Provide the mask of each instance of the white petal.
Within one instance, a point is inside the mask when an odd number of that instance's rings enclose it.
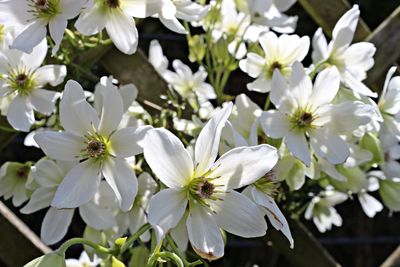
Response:
[[[160,16],[159,18],[162,24],[169,29],[174,32],[182,34],[186,34],[186,31],[184,27],[179,21],[179,20],[175,18],[169,19],[165,19],[164,17]]]
[[[137,127],[129,127],[121,129],[112,134],[110,140],[110,145],[112,150],[112,154],[118,157],[124,157],[122,158],[133,156],[139,154],[143,152],[143,141],[146,134],[152,128],[149,126],[141,126]]]
[[[88,202],[93,197],[96,192],[100,182],[100,175],[99,171],[100,169],[99,162],[90,159],[80,163],[70,170],[64,178],[62,182],[57,189],[55,196],[52,202],[52,206],[59,208],[75,208],[80,206]]]
[[[290,78],[290,82],[289,90],[287,90],[287,96],[291,95],[296,101],[298,107],[306,107],[309,101],[310,97],[312,93],[312,82],[309,76],[306,74],[302,64],[298,62],[294,62],[292,69],[292,72]]]
[[[262,73],[265,62],[265,59],[257,54],[250,52],[249,52],[246,59],[240,61],[240,68],[245,72],[251,77],[255,78],[259,76]]]
[[[31,126],[35,121],[33,109],[32,105],[28,102],[28,98],[24,97],[16,96],[11,102],[8,108],[7,113],[7,119],[11,126],[15,129],[21,131],[28,132]]]
[[[37,85],[42,86],[48,83],[53,86],[57,86],[63,82],[67,72],[66,66],[62,65],[45,65],[45,66],[38,68],[35,72],[35,80],[37,84]]]
[[[109,136],[112,132],[116,130],[122,118],[123,112],[123,103],[122,98],[117,89],[117,87],[112,84],[111,79],[107,79],[107,84],[103,91],[101,90],[103,102],[101,117],[98,129],[99,133],[105,136]]]
[[[315,107],[330,103],[334,98],[339,90],[340,84],[340,76],[339,72],[336,67],[332,67],[325,69],[318,74],[314,84],[314,89],[309,103]]]
[[[259,78],[258,78],[254,81],[250,83],[247,84],[247,88],[249,91],[253,91],[261,93],[266,93],[270,91],[271,91],[272,88],[271,79],[263,76]]]
[[[58,97],[58,92],[55,92],[42,89],[35,89],[29,97],[29,99],[34,109],[39,112],[43,114],[49,115],[50,114],[55,110],[55,102]]]
[[[157,232],[159,240],[163,238],[171,228],[174,228],[178,223],[182,217],[186,209],[187,203],[186,197],[184,192],[180,190],[172,189],[164,189],[152,197],[149,204],[148,217],[149,222]]]
[[[235,191],[232,190],[227,192],[222,201],[215,201],[212,206],[215,212],[214,218],[219,226],[228,232],[239,236],[248,238],[262,236],[266,234],[267,226],[263,214],[257,205],[252,202],[249,198]]]
[[[103,30],[106,24],[106,16],[103,9],[102,5],[98,4],[84,10],[83,11],[79,17],[75,24],[76,29],[81,33],[85,35],[93,35],[98,33]]]
[[[47,188],[41,187],[37,189],[36,189],[31,196],[29,201],[20,211],[21,213],[26,214],[30,214],[47,207],[50,206],[52,200],[54,196],[55,191],[56,190]]]
[[[62,126],[68,131],[77,135],[83,136],[93,131],[93,127],[97,128],[99,123],[99,119],[97,114],[93,107],[87,102],[86,102],[83,90],[79,83],[70,79],[66,84],[60,104],[60,118]]]
[[[375,213],[379,212],[383,210],[383,205],[377,199],[370,195],[366,193],[359,193],[358,196],[358,198],[365,214],[370,218],[372,218],[377,214]]]
[[[41,158],[35,165],[33,169],[32,167],[31,173],[32,171],[32,176],[37,183],[42,187],[48,187],[46,188],[56,187],[62,180],[65,174],[65,171],[59,167],[59,166],[55,161],[45,158]]]
[[[124,114],[132,104],[135,99],[136,99],[138,94],[138,90],[136,86],[132,84],[127,84],[119,87],[119,92],[121,95],[123,103],[123,108]]]
[[[368,70],[374,65],[374,61],[373,57],[376,51],[374,44],[367,42],[360,42],[350,46],[348,49],[346,49],[344,57],[345,61],[345,65],[348,66],[355,67],[360,69],[360,71],[364,71]]]
[[[328,46],[327,41],[324,35],[323,34],[322,28],[318,28],[313,37],[312,44],[313,48],[312,57],[314,64],[316,64],[328,58],[329,54],[328,53]]]
[[[224,243],[221,234],[217,225],[212,215],[202,207],[198,205],[193,205],[190,213],[187,219],[186,223],[189,239],[192,246],[196,253],[202,257],[210,260],[214,260],[220,258],[224,255]]]
[[[340,164],[344,163],[350,154],[349,148],[345,141],[338,136],[334,135],[327,131],[316,130],[311,132],[310,133],[310,139],[311,145],[317,155],[326,159],[332,164]]]
[[[267,195],[259,191],[253,186],[251,191],[254,201],[258,204],[262,206],[267,210],[267,214],[268,218],[275,229],[280,230],[286,236],[290,243],[292,249],[294,245],[294,241],[291,234],[288,223],[285,217],[273,199]]]
[[[354,5],[353,8],[346,12],[339,20],[336,24],[334,28],[332,33],[334,50],[340,49],[349,45],[353,39],[354,33],[356,29],[360,13],[358,5]]]
[[[120,207],[122,211],[128,211],[132,206],[137,193],[138,188],[137,179],[133,169],[128,163],[125,159],[113,158],[109,157],[103,164],[103,168],[102,172],[106,180],[113,190],[119,203]]]
[[[124,11],[125,12],[131,16],[139,18],[145,18],[153,15],[159,11],[160,7],[160,1],[156,0],[127,0],[129,1],[125,1],[121,2],[121,7]]]
[[[63,132],[54,132],[49,131],[37,133],[34,137],[34,139],[44,152],[48,156],[55,159],[60,160],[64,160],[68,161],[77,160],[79,155],[81,154],[81,151],[84,146],[84,138],[69,133]]]
[[[86,224],[95,229],[99,230],[103,230],[111,228],[117,225],[117,224],[114,213],[111,210],[104,207],[98,206],[90,202],[80,207],[79,208],[79,214]]]
[[[114,12],[109,12],[106,23],[106,29],[108,34],[112,40],[115,46],[122,52],[126,54],[131,54],[135,53],[137,48],[138,42],[138,33],[133,18],[125,14],[121,11],[112,11]]]
[[[187,250],[188,240],[189,242],[188,235],[186,224],[186,216],[184,216],[177,225],[177,226],[172,229],[171,230],[170,232],[171,236],[176,243],[178,247],[179,250],[183,252]]]
[[[49,29],[50,35],[54,42],[54,46],[52,50],[52,55],[54,56],[57,52],[59,49],[64,33],[65,30],[67,26],[67,20],[63,18],[59,16],[49,22]]]
[[[270,97],[271,101],[275,106],[276,108],[281,109],[281,103],[285,103],[286,97],[287,99],[287,82],[283,75],[282,75],[278,69],[275,69],[273,73],[271,85],[271,90]],[[285,112],[287,108],[283,106],[283,110],[281,111]]]
[[[354,75],[350,72],[346,70],[343,74],[342,72],[342,78],[343,80],[346,85],[347,86],[354,91],[360,94],[371,97],[377,97],[377,93],[374,92],[363,83],[354,77]]]
[[[60,2],[60,4],[62,12],[61,16],[65,18],[66,19],[71,19],[77,16],[81,10],[86,1],[87,0],[64,0]]]
[[[223,155],[217,160],[211,169],[213,170],[211,176],[221,178],[215,179],[215,183],[235,189],[253,183],[264,175],[273,168],[278,160],[278,154],[276,148],[269,145],[264,144],[258,146],[234,148]]]
[[[152,129],[147,133],[143,142],[144,150],[144,156],[151,169],[162,182],[169,187],[174,188],[180,188],[186,185],[192,177],[193,173],[193,163],[190,155],[179,139],[170,132],[164,129]]]
[[[270,110],[262,113],[260,120],[261,125],[263,129],[264,133],[273,138],[281,138],[285,136],[290,130],[290,124],[289,119],[288,117],[277,110]]]
[[[284,141],[287,146],[289,151],[297,158],[301,160],[306,166],[310,166],[311,162],[311,157],[307,140],[303,132],[291,131],[285,136],[285,137]]]
[[[43,62],[47,54],[48,47],[46,38],[43,38],[43,39],[38,45],[34,47],[32,53],[29,54],[23,53],[20,56],[20,62],[18,61],[14,62],[20,64],[21,61],[25,66],[27,68],[31,70],[34,70],[38,68]]]
[[[280,53],[279,58],[280,62],[286,65],[290,65],[296,61],[302,61],[307,54],[309,49],[310,44],[310,40],[308,36],[300,37],[296,35],[288,35],[284,34],[279,37],[278,41],[279,51]]]
[[[47,31],[46,28],[46,24],[41,20],[35,20],[35,21],[28,25],[15,39],[13,43],[10,47],[10,48],[15,49],[17,49],[26,53],[32,53],[34,47],[38,45],[46,36]]]
[[[230,102],[219,111],[214,114],[204,127],[200,133],[196,142],[195,149],[196,174],[201,175],[210,169],[215,160],[217,156],[221,133],[222,129],[231,113],[233,104]]]
[[[66,234],[71,223],[74,212],[74,209],[59,209],[51,207],[47,212],[44,218],[41,228],[41,238],[44,243],[50,245],[54,244],[61,240]]]

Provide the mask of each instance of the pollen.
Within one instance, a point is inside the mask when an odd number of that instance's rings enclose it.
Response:
[[[60,0],[31,0],[33,1],[33,5],[31,5],[32,9],[30,12],[32,12],[36,18],[43,19],[49,21],[57,15],[61,13],[61,11]]]
[[[12,90],[17,92],[18,94],[22,96],[26,96],[30,94],[35,88],[36,87],[36,83],[34,77],[34,73],[25,69],[14,69],[16,70],[11,70],[8,74],[7,80],[9,86]]]
[[[215,188],[214,184],[210,183],[209,181],[205,180],[206,181],[202,181],[196,186],[198,187],[196,192],[199,197],[205,199],[210,199],[214,192]]]
[[[312,114],[308,112],[304,112],[298,119],[298,123],[303,126],[308,126],[312,123],[313,119],[313,118]]]
[[[118,0],[106,0],[106,5],[111,8],[118,8],[120,5],[120,1]]]
[[[104,155],[106,151],[106,148],[105,143],[99,140],[90,140],[87,144],[86,148],[85,150],[90,157],[94,158],[98,158]]]

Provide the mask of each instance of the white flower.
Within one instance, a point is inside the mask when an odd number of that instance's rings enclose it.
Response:
[[[347,194],[330,190],[322,192],[320,196],[313,197],[306,210],[305,214],[305,218],[308,220],[312,219],[314,223],[317,227],[319,231],[323,233],[332,228],[332,225],[338,226],[342,226],[342,218],[337,212],[334,206],[347,200]]]
[[[378,180],[379,184],[379,192],[385,206],[389,208],[393,212],[400,212],[400,200],[399,196],[400,192],[400,178],[398,172],[394,177],[392,174],[379,171],[369,171],[369,176]]]
[[[193,99],[197,97],[199,98],[200,102],[204,102],[204,100],[211,99],[215,99],[216,95],[213,88],[210,84],[206,83],[205,80],[207,77],[207,73],[203,67],[200,67],[198,71],[194,74],[188,66],[184,64],[179,60],[174,60],[173,65],[175,72],[170,71],[168,70],[164,73],[164,77],[168,83],[170,83],[175,90],[184,98]]]
[[[190,0],[161,0],[159,13],[157,14],[162,24],[169,29],[177,33],[186,34],[186,31],[184,27],[179,21],[178,19],[180,19],[191,22],[195,22],[198,21],[206,15],[209,10],[209,6],[202,6],[194,1]]]
[[[102,261],[95,253],[93,257],[93,261],[91,260],[86,252],[86,251],[82,251],[82,252],[78,260],[76,259],[65,259],[66,267],[95,267],[99,265]]]
[[[262,208],[263,211],[267,216],[272,225],[276,230],[281,231],[287,238],[289,241],[291,249],[294,247],[294,241],[291,234],[288,223],[286,219],[283,214],[274,200],[269,194],[269,188],[272,181],[273,180],[269,180],[274,174],[270,172],[266,176],[262,178],[252,185],[250,185],[244,189],[243,193],[251,199],[258,205]]]
[[[66,67],[62,65],[47,65],[40,67],[46,55],[47,49],[47,44],[45,39],[39,45],[34,48],[31,54],[26,54],[18,50],[8,49],[0,53],[0,97],[8,97],[10,101],[7,111],[7,119],[13,128],[18,130],[27,132],[35,121],[34,110],[47,115],[51,114],[55,108],[55,102],[59,93],[41,89],[47,84],[56,86],[62,83],[66,75]]]
[[[57,189],[64,177],[77,163],[73,161],[69,162],[54,161],[49,159],[43,158],[36,163],[32,170],[32,178],[39,185],[33,192],[28,203],[19,211],[24,214],[30,214],[45,208],[50,207],[45,216],[41,228],[41,238],[43,242],[50,245],[58,242],[65,236],[72,221],[75,209],[59,209],[50,205],[56,193]],[[107,207],[99,206],[96,200],[102,192],[100,190],[91,201],[79,207],[79,212],[84,222],[96,229],[101,230],[111,228],[117,224],[111,210]]]
[[[388,72],[385,81],[382,93],[379,100],[378,105],[381,114],[383,118],[383,124],[382,131],[387,134],[394,134],[400,138],[400,115],[399,117],[400,109],[400,76],[392,77],[396,71],[396,67],[392,67]]]
[[[50,35],[55,44],[52,50],[53,56],[58,50],[66,28],[68,20],[76,17],[79,13],[81,8],[86,0],[10,0],[1,2],[1,7],[3,9],[3,14],[7,16],[7,21],[12,22],[9,24],[19,25],[23,26],[22,32],[20,32],[14,41],[11,47],[12,48],[20,50],[26,53],[31,53],[34,47],[40,44],[46,37],[48,25]]]
[[[94,35],[106,28],[107,33],[117,48],[122,52],[126,54],[132,54],[136,52],[138,41],[138,34],[133,17],[144,18],[154,14],[159,10],[160,1],[144,0],[107,0],[105,1],[99,0],[90,1],[85,7],[75,24],[75,26],[79,32],[85,35]]]
[[[1,166],[0,171],[0,196],[4,196],[4,199],[8,199],[12,197],[12,202],[14,206],[19,206],[29,198],[27,197],[31,194],[31,190],[27,189],[26,185],[30,182],[31,178],[30,173],[31,168],[30,168],[29,164],[23,164],[15,162],[6,162]]]
[[[272,86],[271,85],[273,75],[275,70],[278,70],[281,75],[287,79],[290,77],[292,70],[292,66],[295,61],[302,61],[307,54],[309,49],[310,42],[308,36],[301,37],[294,35],[287,35],[285,34],[278,37],[273,32],[269,32],[259,37],[259,42],[264,52],[264,56],[251,52],[247,54],[247,58],[240,61],[239,65],[241,69],[253,78],[257,79],[253,82],[246,85],[249,90],[264,93],[271,91]]]
[[[149,51],[149,60],[150,62],[158,73],[159,73],[162,77],[168,68],[168,59],[164,56],[162,48],[160,44],[157,40],[152,40],[150,44]]]
[[[253,146],[258,144],[258,140],[259,118],[263,112],[260,107],[244,94],[241,94],[235,98],[235,104],[232,112],[229,118],[229,121],[225,127],[222,132],[222,136],[223,142],[220,143],[220,153],[225,152],[233,148],[243,146]]]
[[[179,139],[165,129],[155,129],[148,132],[144,140],[144,155],[147,162],[156,175],[168,188],[160,191],[150,200],[149,215],[149,222],[158,233],[158,237],[162,238],[169,230],[177,226],[180,221],[186,225],[187,230],[181,232],[182,236],[177,242],[181,242],[187,236],[194,249],[200,256],[210,259],[222,258],[224,251],[224,243],[219,228],[236,235],[244,237],[253,237],[265,235],[266,225],[262,214],[257,206],[245,196],[233,190],[249,184],[260,178],[274,166],[278,158],[276,149],[267,145],[262,145],[250,147],[241,147],[231,150],[223,155],[216,161],[218,146],[222,128],[230,114],[232,107],[231,102],[222,109],[214,114],[210,121],[203,128],[196,142],[194,161]]]
[[[293,65],[293,71],[288,85],[276,69],[273,82],[275,89],[271,93],[270,97],[272,102],[279,110],[272,110],[262,113],[261,122],[264,132],[269,136],[273,138],[283,138],[288,150],[296,157],[302,161],[309,167],[311,163],[311,155],[308,143],[307,138],[316,154],[334,164],[344,163],[350,153],[348,145],[340,136],[341,134],[355,130],[360,125],[368,123],[370,119],[371,107],[360,102],[345,102],[337,104],[331,104],[331,102],[338,92],[340,83],[340,77],[336,67],[331,67],[321,72],[317,77],[313,88],[311,78],[306,75],[302,66],[299,62]]]
[[[132,234],[139,230],[139,228],[148,222],[148,209],[150,200],[157,188],[157,184],[151,176],[151,175],[145,172],[140,174],[138,178],[138,193],[135,199],[132,209],[128,212],[119,212],[117,215],[117,220],[119,224],[119,230],[120,234],[124,234],[129,229],[130,233]],[[145,242],[150,241],[150,232],[146,231],[141,237],[141,240]]]
[[[345,13],[339,20],[335,26],[332,33],[333,39],[328,45],[321,28],[317,30],[313,38],[313,52],[312,57],[315,64],[325,63],[336,66],[340,72],[341,80],[345,86],[357,93],[376,98],[377,94],[373,92],[365,85],[361,81],[366,78],[366,73],[374,64],[373,56],[376,50],[375,46],[371,43],[365,42],[361,42],[351,45],[352,40],[356,29],[360,13],[358,6],[354,5],[352,9]]]
[[[114,192],[122,210],[126,211],[131,208],[137,191],[137,179],[133,170],[125,159],[142,152],[141,141],[149,127],[130,127],[118,129],[123,113],[123,101],[115,86],[108,80],[107,90],[102,90],[103,96],[101,119],[95,109],[86,102],[82,87],[75,81],[69,80],[66,85],[60,105],[60,117],[61,123],[65,130],[64,132],[51,132],[37,133],[34,139],[48,156],[55,159],[68,161],[81,159],[82,161],[69,171],[58,188],[52,203],[56,208],[74,208],[86,203],[94,196],[103,175]]]
[[[265,25],[272,28],[275,31],[282,33],[291,33],[295,30],[297,22],[297,16],[290,17],[282,13],[286,11],[297,1],[295,0],[247,0],[248,9],[252,17],[252,21],[258,24]]]

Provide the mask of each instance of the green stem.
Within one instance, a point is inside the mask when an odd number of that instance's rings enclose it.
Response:
[[[202,262],[201,260],[197,260],[193,262],[188,262],[179,250],[174,241],[169,234],[168,236],[167,234],[166,239],[167,241],[170,246],[175,254],[177,254],[183,262],[184,264],[184,266],[190,267],[200,265],[198,264],[202,264]]]
[[[310,74],[310,78],[313,79],[314,79],[315,75],[317,74],[319,70],[327,61],[328,60],[323,60],[321,61],[315,65],[315,66],[313,70]]]
[[[146,223],[148,224],[143,225],[138,231],[128,238],[126,242],[121,246],[120,250],[120,254],[124,253],[142,234],[151,228],[150,224]]]
[[[264,105],[264,106],[263,110],[266,111],[267,111],[270,105],[270,94],[268,94],[266,101]]]
[[[159,258],[166,258],[171,260],[175,263],[177,267],[184,267],[184,266],[183,262],[179,256],[174,253],[163,251],[164,252],[159,252],[155,254],[152,255],[149,260],[147,266],[149,267],[153,267],[156,262],[158,259]]]
[[[71,246],[78,244],[81,244],[89,246],[96,250],[98,252],[106,254],[114,254],[116,251],[109,248],[104,247],[96,243],[86,239],[82,238],[73,238],[69,240],[68,240],[57,249],[59,250],[57,250],[60,254],[65,255],[65,251]]]
[[[12,128],[5,126],[0,125],[0,130],[7,132],[14,133],[18,133],[20,132]]]

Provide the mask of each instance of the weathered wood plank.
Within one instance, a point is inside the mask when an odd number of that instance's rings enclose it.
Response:
[[[298,1],[314,20],[317,24],[321,26],[326,33],[330,36],[332,35],[332,31],[336,23],[343,14],[351,8],[351,6],[349,2],[345,0],[323,0],[325,1],[317,0],[300,0]],[[368,37],[371,31],[365,22],[361,18],[360,20],[354,37],[354,41],[357,42],[361,41]]]
[[[381,267],[400,267],[400,246],[382,263]]]
[[[273,247],[275,247],[279,253],[283,255],[290,264],[290,266],[297,267],[323,266],[326,267],[336,267],[340,266],[323,246],[315,238],[311,233],[300,221],[292,219],[286,215],[292,235],[294,239],[294,248],[290,249],[289,243],[282,233],[277,231],[274,229],[269,229],[266,235],[263,239],[267,242],[272,242]]]
[[[376,47],[377,51],[374,57],[375,61],[375,65],[368,73],[368,77],[366,81],[367,84],[371,84],[376,81],[381,77],[385,75],[387,71],[400,57],[400,31],[399,33],[400,25],[400,6],[393,11],[391,15],[384,20],[366,39],[366,41],[373,43]]]
[[[148,108],[152,109],[153,111],[157,111],[157,105],[161,106],[166,102],[160,98],[160,95],[167,93],[168,86],[164,79],[157,73],[142,51],[138,50],[135,54],[128,56],[113,48],[104,55],[100,62],[104,68],[123,84],[130,83],[135,84],[138,89],[138,100],[142,103],[146,104]]]
[[[51,249],[42,243],[40,239],[12,212],[1,202],[0,203],[0,261],[11,267],[18,266],[22,266],[26,263],[35,258],[51,251]]]

